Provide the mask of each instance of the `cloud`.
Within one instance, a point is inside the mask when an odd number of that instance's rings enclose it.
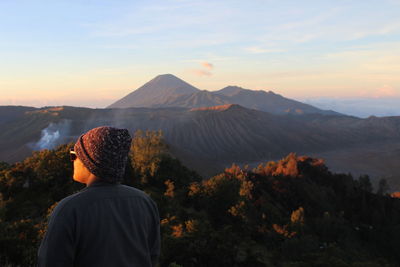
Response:
[[[328,9],[320,15],[319,12],[313,18],[312,9],[307,9],[302,16],[291,19],[286,23],[281,23],[277,22],[265,28],[259,39],[261,47],[266,45],[283,46],[288,46],[299,45],[312,42],[315,43],[328,41],[332,42],[353,41],[371,37],[387,36],[391,34],[398,34],[400,31],[400,23],[395,19],[393,14],[387,14],[387,16],[382,16],[378,14],[371,14],[366,11],[358,12],[358,5],[349,6],[335,7]],[[342,18],[353,16],[352,22]],[[310,18],[306,18],[307,13]],[[379,41],[370,41],[374,43]]]
[[[400,92],[393,87],[389,85],[383,85],[383,86],[376,89],[372,91],[368,91],[364,90],[360,92],[359,91],[359,96],[363,97],[372,98],[383,98],[400,97]]]
[[[196,69],[197,70],[192,70],[191,73],[194,74],[198,76],[211,76],[212,74],[211,72],[206,70],[202,70]]]
[[[229,61],[237,60],[237,57],[223,57],[208,53],[202,58],[198,58],[188,59],[181,60],[181,62],[193,63],[197,63],[202,64],[202,62],[207,62],[203,59],[206,58],[207,58],[209,63],[210,61],[214,62],[218,62]],[[213,64],[212,64],[213,66],[215,65]]]
[[[189,70],[190,73],[195,75],[198,76],[211,76],[212,74],[211,70],[212,71],[214,67],[214,66],[212,63],[205,61],[196,60],[195,62],[197,62],[201,67],[202,65],[203,69],[195,69]]]
[[[201,62],[201,65],[206,68],[210,70],[212,70],[214,66],[212,66],[214,65],[208,62]]]
[[[387,85],[385,85],[379,88],[374,92],[372,96],[375,98],[379,98],[390,97],[399,96],[399,94],[398,90],[397,90],[391,86]]]
[[[197,29],[207,27],[213,25],[222,20],[228,20],[232,15],[233,9],[224,4],[217,1],[181,1],[167,0],[152,4],[145,1],[143,3],[132,1],[115,6],[124,8],[118,12],[109,11],[113,15],[91,23],[87,23],[82,26],[88,28],[90,35],[96,37],[107,37],[123,39],[124,38],[140,36],[143,39],[155,42],[159,40],[166,41],[178,39],[177,45],[182,41],[190,40],[199,35]],[[206,34],[202,34],[201,40],[205,40]],[[196,45],[198,40],[194,40],[192,45]],[[213,42],[212,37],[206,42]],[[214,37],[221,36],[220,33]],[[189,34],[192,37],[188,38]]]

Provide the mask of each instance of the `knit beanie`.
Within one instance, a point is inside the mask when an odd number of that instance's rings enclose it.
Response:
[[[93,174],[99,178],[108,182],[113,183],[120,181],[123,177],[132,139],[127,129],[120,129],[104,126],[102,127],[95,128],[80,136],[77,141],[74,147],[77,156],[83,163],[86,168]]]

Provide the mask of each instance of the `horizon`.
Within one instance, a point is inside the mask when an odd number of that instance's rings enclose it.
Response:
[[[346,98],[340,97],[305,97],[298,99],[292,99],[315,107],[324,110],[335,111],[345,115],[356,116],[356,117],[365,118],[372,116],[382,117],[391,116],[400,116],[400,112],[397,107],[400,106],[400,97],[396,98],[380,97],[350,97]],[[68,101],[62,100],[58,103],[45,104],[41,105],[17,104],[12,104],[0,105],[1,106],[24,106],[38,108],[47,108],[64,106],[68,107],[87,108],[99,109],[108,108],[108,106],[125,97],[124,96],[119,99],[102,103],[101,106],[97,104],[91,105],[86,105],[86,103],[80,103],[75,100],[71,103],[68,103]],[[129,93],[129,94],[141,88],[158,77],[170,75],[180,80],[180,78],[172,74],[160,74],[138,88]],[[228,85],[224,87],[216,90],[210,91],[206,90],[204,91],[214,92],[228,87],[239,87],[235,85]],[[282,96],[279,92],[261,90],[265,92],[270,92]],[[240,87],[241,88],[247,90],[258,91],[246,88]],[[199,90],[201,90],[192,84],[188,83]]]
[[[0,55],[3,59],[0,63],[0,105],[50,106],[69,105],[102,108],[125,96],[161,73],[171,73],[202,90],[215,91],[229,85],[236,85],[247,89],[272,91],[285,97],[301,101],[318,98],[383,100],[388,99],[400,99],[400,2],[395,0],[358,2],[339,1],[334,3],[323,1],[310,1],[306,3],[297,3],[293,1],[256,1],[248,4],[237,1],[193,1],[175,0],[134,3],[122,0],[111,3],[104,1],[88,2],[63,0],[53,4],[45,1],[0,2],[0,21],[4,27],[0,39]]]

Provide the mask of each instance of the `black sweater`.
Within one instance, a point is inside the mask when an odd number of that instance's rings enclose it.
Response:
[[[40,246],[38,256],[38,267],[46,267],[83,266],[87,267],[94,266],[98,267],[153,266],[158,259],[160,248],[160,222],[156,204],[143,192],[135,188],[117,184],[112,184],[101,182],[96,182],[83,190],[62,200],[54,210],[49,221],[47,232]]]

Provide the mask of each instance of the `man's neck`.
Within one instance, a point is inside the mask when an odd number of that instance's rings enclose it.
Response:
[[[99,180],[99,178],[92,174],[87,178],[87,179],[85,183],[87,187],[94,183],[95,182]]]

